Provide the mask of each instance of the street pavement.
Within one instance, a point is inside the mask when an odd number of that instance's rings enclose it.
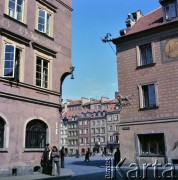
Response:
[[[95,155],[95,156],[90,157],[90,162],[85,162],[84,160],[84,156],[78,157],[80,158],[72,157],[65,157],[65,168],[61,168],[61,175],[57,177],[50,176],[42,174],[38,174],[27,176],[20,176],[4,177],[0,177],[0,180],[32,180],[39,179],[50,180],[55,179],[76,180],[97,180],[116,179],[120,180],[127,179],[147,179],[151,180],[158,179],[178,179],[178,166],[172,166],[168,164],[165,168],[165,166],[161,167],[154,168],[154,166],[150,167],[138,166],[136,164],[132,164],[130,168],[127,164],[127,167],[123,162],[123,165],[119,168],[120,167],[114,168],[111,167],[113,166],[108,166],[107,161],[110,160],[113,162],[113,157],[109,156],[105,157],[103,157],[99,155]]]

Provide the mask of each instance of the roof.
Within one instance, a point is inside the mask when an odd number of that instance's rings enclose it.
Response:
[[[134,24],[126,35],[128,35],[132,34],[145,30],[155,27],[162,25],[163,23],[162,7],[159,7],[159,8],[151,12],[144,16],[143,16]]]
[[[80,100],[73,100],[75,101],[70,101],[68,105],[68,106],[77,105],[81,105],[82,103],[82,101]]]

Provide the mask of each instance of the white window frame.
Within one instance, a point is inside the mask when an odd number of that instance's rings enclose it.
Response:
[[[51,90],[52,88],[52,68],[53,64],[52,66],[53,61],[53,57],[49,56],[38,51],[34,50],[34,55],[35,53],[34,58],[35,58],[34,65],[35,69],[34,74],[34,85],[37,87],[42,88],[44,87],[37,86],[36,83],[36,72],[37,68],[36,70],[37,62],[37,57],[38,57],[46,61],[48,61],[48,84],[47,88],[43,88],[46,89],[47,89]]]
[[[7,15],[15,19],[20,22],[24,22],[25,16],[25,5],[26,7],[25,3],[26,5],[25,0],[22,0],[23,4],[22,2],[22,10],[21,15],[22,13],[22,19],[20,20],[18,20],[17,16],[18,18],[17,14],[18,16],[17,9],[17,0],[15,0],[15,7],[14,12],[14,16],[10,15],[9,10],[10,10],[9,5],[11,0],[8,0],[7,3],[6,7],[7,5]]]
[[[54,12],[50,10],[50,9],[43,5],[37,2],[36,11],[36,30],[38,30],[38,31],[47,35],[51,37],[53,37],[53,31],[54,27],[53,29],[54,24],[53,22],[54,16]],[[39,11],[41,10],[45,12],[45,18],[44,27],[44,31],[40,31],[38,27],[39,21]],[[47,25],[46,27],[47,23],[47,14],[49,14],[49,33],[47,33]]]
[[[5,37],[2,37],[2,47],[1,60],[0,64],[2,65],[3,69],[0,73],[0,77],[1,76],[5,78],[14,78],[15,66],[15,54],[14,52],[13,65],[13,75],[11,76],[4,76],[5,59],[5,51],[6,45],[11,45],[15,47],[14,50],[15,52],[17,47],[20,51],[20,57],[19,62],[20,66],[19,67],[19,71],[18,78],[20,82],[23,82],[24,80],[24,72],[25,56],[25,45],[21,44],[18,43]]]
[[[154,53],[155,55],[154,50],[154,42],[149,43],[151,42],[149,42],[147,43],[141,44],[137,46],[136,47],[136,52],[137,66],[139,67],[144,66],[148,66],[152,64],[155,64],[155,60],[154,55],[155,57]],[[141,52],[140,47],[146,45],[147,45],[150,44],[151,45],[151,49],[152,55],[151,53],[152,57],[152,63],[146,64],[142,64],[141,61]]]
[[[39,84],[38,86],[36,82],[36,86],[43,88],[48,89],[49,85],[49,61],[41,57],[37,57],[36,62],[36,68],[37,66],[37,59],[40,59],[41,61],[41,73],[40,71],[41,75],[41,79],[40,77],[41,82],[40,86]],[[47,88],[46,86],[44,82],[45,82],[44,77],[44,62],[47,62]],[[37,72],[37,67],[36,69],[36,74]],[[37,79],[37,74],[36,76],[36,81]]]
[[[158,86],[157,88],[158,84],[159,83],[153,82],[151,83],[146,84],[138,85],[139,93],[140,105],[140,109],[146,108],[150,108],[148,107],[144,107],[144,100],[143,91],[142,87],[144,86],[148,86],[153,84],[155,88],[155,107],[158,107],[159,103],[158,105]]]

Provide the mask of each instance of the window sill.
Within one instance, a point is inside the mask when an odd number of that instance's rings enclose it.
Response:
[[[151,67],[155,66],[156,63],[152,63],[152,64],[145,65],[137,66],[136,69],[137,70]]]
[[[0,153],[4,153],[2,152],[7,153],[8,151],[8,149],[6,148],[0,148]]]
[[[6,14],[4,14],[4,18],[5,17],[23,26],[27,28],[28,27],[27,24],[22,23],[24,22],[19,21],[12,17]]]
[[[139,111],[152,110],[160,108],[158,107],[160,106],[157,106],[153,107],[148,107],[140,108]]]
[[[39,31],[36,29],[34,31],[39,34],[49,39],[54,41],[54,38],[50,36],[49,36],[45,33],[43,33]]]
[[[24,152],[43,152],[45,148],[26,148],[25,147]]]

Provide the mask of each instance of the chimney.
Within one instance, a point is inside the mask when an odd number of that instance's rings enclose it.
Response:
[[[107,97],[101,97],[101,103],[102,103],[107,100],[109,100],[109,98]]]
[[[133,18],[136,23],[143,15],[141,11],[140,10],[136,10],[138,11],[132,13]]]
[[[84,104],[89,102],[89,99],[84,97],[81,97],[82,105],[84,105]]]
[[[128,16],[125,22],[126,22],[126,24],[127,28],[128,28],[132,27],[135,23],[134,19],[131,17],[131,14],[128,14]]]

